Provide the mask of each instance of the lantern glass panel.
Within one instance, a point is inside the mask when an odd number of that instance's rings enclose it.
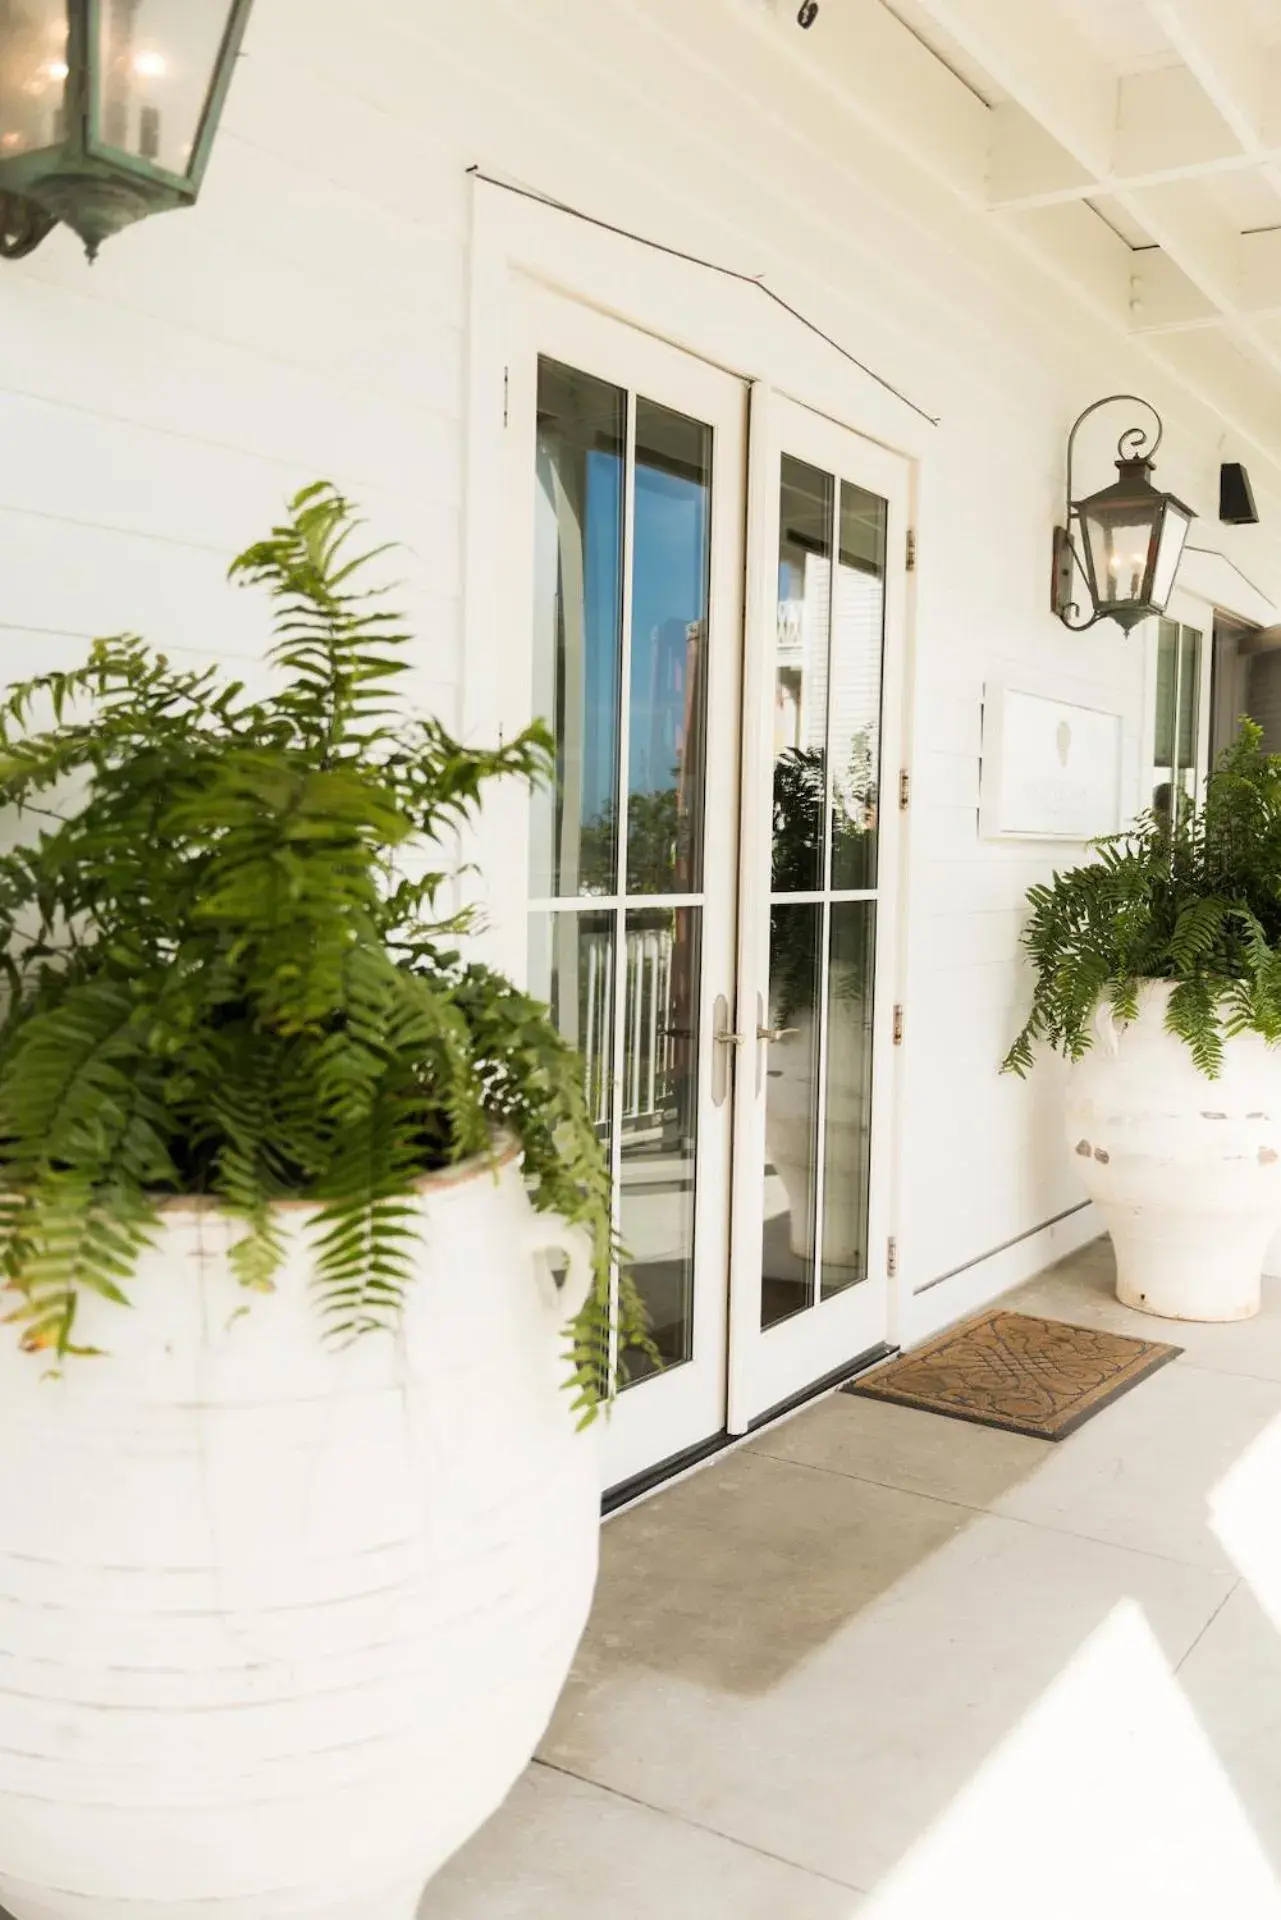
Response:
[[[1162,502],[1155,494],[1150,502],[1125,502],[1095,508],[1086,502],[1082,515],[1096,602],[1100,608],[1143,603],[1155,522],[1159,518]]]
[[[65,94],[68,74],[67,57],[68,24],[66,0],[0,0],[0,161],[60,144],[66,135]]]
[[[230,0],[101,0],[99,11],[98,84],[96,123],[98,143],[184,179],[191,173],[197,141],[231,13]]]
[[[1150,596],[1152,605],[1161,612],[1167,605],[1189,530],[1192,516],[1178,502],[1171,499],[1167,502]]]

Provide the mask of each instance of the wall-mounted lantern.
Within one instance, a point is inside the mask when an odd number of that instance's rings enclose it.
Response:
[[[31,252],[59,221],[76,231],[93,259],[102,241],[139,218],[195,203],[253,0],[0,0],[0,256],[17,259]]]
[[[1074,631],[1111,617],[1126,632],[1151,615],[1165,612],[1192,519],[1196,517],[1185,504],[1151,485],[1152,463],[1164,430],[1160,417],[1149,403],[1133,395],[1117,394],[1094,403],[1075,422],[1068,441],[1066,525],[1055,529],[1053,611]],[[1117,447],[1117,479],[1111,486],[1081,500],[1073,499],[1073,455],[1076,436],[1084,420],[1099,409],[1119,402],[1145,407],[1157,423],[1155,430],[1134,425],[1121,434]],[[1084,619],[1073,592],[1077,571],[1085,578],[1092,609]]]

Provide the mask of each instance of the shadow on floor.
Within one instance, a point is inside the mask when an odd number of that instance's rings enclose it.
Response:
[[[608,1526],[598,1605],[537,1767],[514,1800],[428,1892],[421,1920],[537,1920],[571,1906],[581,1920],[919,1920],[934,1910],[1020,1920],[1034,1884],[1042,1915],[1281,1918],[1281,1332],[1281,1287],[1254,1329],[1179,1328],[1179,1359],[1057,1446],[846,1395],[830,1399]],[[1117,1306],[1106,1247],[1093,1247],[1040,1277],[1006,1304],[1149,1337],[1163,1325]]]

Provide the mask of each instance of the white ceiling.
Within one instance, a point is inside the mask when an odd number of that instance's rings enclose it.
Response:
[[[1114,73],[1120,74],[1157,69],[1178,63],[1178,55],[1163,27],[1143,0],[1062,0],[1057,10],[1078,32],[1099,59]]]
[[[1051,255],[1064,244],[1065,220],[1092,223],[1096,244],[1081,230],[1082,258],[1113,248],[1124,269],[1101,262],[1101,300],[1109,273],[1123,272],[1128,325],[1139,334],[1185,336],[1168,354],[1191,368],[1200,354],[1211,382],[1243,361],[1266,374],[1265,387],[1281,422],[1281,0],[881,0],[927,54],[964,81],[970,111],[984,118],[987,138],[977,196],[993,218],[1016,225],[1021,238]]]

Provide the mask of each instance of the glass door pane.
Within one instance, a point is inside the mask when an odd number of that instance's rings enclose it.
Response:
[[[556,739],[556,785],[536,798],[531,825],[530,979],[584,1055],[593,1112],[614,1167],[618,1226],[665,1370],[683,1366],[693,1355],[703,943],[704,799],[707,752],[713,429],[702,421],[544,356],[538,362],[537,519],[535,582],[535,709],[546,716]],[[620,1385],[634,1385],[657,1371],[645,1353],[620,1354]]]
[[[779,587],[773,679],[774,749],[768,1014],[760,1036],[767,1049],[760,1322],[765,1331],[867,1278],[882,669],[887,508],[884,498],[784,453],[780,466]]]
[[[820,904],[777,902],[770,912],[769,1026],[774,1035],[766,1060],[765,1171],[762,1259],[761,1325],[768,1328],[807,1308],[813,1302],[819,1175],[818,1128],[820,1069],[820,1027],[812,1015],[822,990],[823,909]]]
[[[868,1277],[869,1267],[868,1222],[870,1192],[874,990],[877,908],[874,899],[832,901],[829,920],[829,958],[826,1001],[826,1064],[823,1143],[824,1199],[820,1296],[825,1300]]]
[[[623,521],[628,395],[611,385],[546,358],[539,363],[535,545],[533,706],[552,728],[556,744],[556,783],[536,792],[532,807],[530,889],[533,898],[614,893],[617,858],[615,812],[619,754],[619,702],[623,620]]]

